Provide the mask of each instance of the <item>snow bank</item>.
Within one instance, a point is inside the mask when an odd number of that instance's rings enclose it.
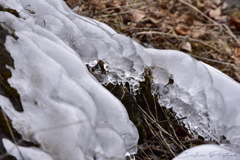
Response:
[[[0,104],[5,112],[13,122],[13,126],[23,135],[24,139],[31,141],[36,141],[41,144],[42,155],[48,153],[56,159],[123,159],[126,152],[135,153],[138,137],[137,130],[129,119],[126,111],[121,103],[103,87],[86,69],[86,63],[91,67],[97,66],[97,60],[102,60],[107,74],[102,74],[96,71],[103,84],[129,82],[133,94],[139,89],[139,82],[144,80],[144,71],[146,67],[151,68],[154,79],[152,86],[153,93],[158,95],[160,104],[174,110],[179,117],[188,116],[184,121],[191,131],[206,138],[212,138],[220,142],[220,136],[224,135],[232,144],[240,145],[240,97],[240,85],[211,67],[195,60],[182,52],[150,49],[145,49],[130,38],[118,34],[106,25],[91,19],[77,15],[69,9],[63,1],[59,0],[0,0],[0,4],[17,10],[22,18],[17,18],[9,13],[0,12],[0,21],[14,29],[19,40],[7,36],[6,48],[14,60],[15,69],[11,68],[12,76],[8,81],[20,94],[24,112],[20,113],[14,110],[12,105],[8,99],[0,95]],[[9,152],[12,145],[9,141],[3,140],[4,145]],[[173,79],[175,83],[167,85],[169,78]],[[25,152],[25,148],[20,148],[21,152]],[[26,149],[26,154],[32,149]],[[14,151],[13,155],[18,156]]]
[[[36,9],[36,13],[31,17],[24,13],[21,15],[25,19],[19,19],[8,13],[1,12],[0,21],[12,27],[19,39],[17,40],[11,37],[7,37],[5,44],[6,48],[14,59],[15,70],[11,68],[12,76],[9,82],[20,94],[24,112],[20,113],[15,111],[9,100],[0,95],[0,103],[3,109],[12,121],[13,125],[26,141],[35,141],[41,144],[41,149],[48,152],[57,159],[94,159],[94,157],[98,159],[124,159],[127,152],[132,154],[136,153],[137,147],[138,135],[137,130],[129,118],[124,106],[95,79],[89,72],[77,53],[67,44],[68,38],[65,42],[48,30],[36,24],[40,15],[46,15],[45,11]],[[67,27],[75,26],[71,21],[54,7],[67,7],[62,1],[47,1],[53,3],[53,6],[43,1],[22,1],[22,6],[30,5],[32,7],[45,9],[53,14],[48,17],[53,17],[62,22],[65,20],[68,25],[61,29],[65,31]],[[8,3],[17,7],[21,7],[17,2],[11,1]],[[57,25],[54,20],[51,20],[52,25]],[[63,33],[59,33],[63,38],[67,38],[67,35],[63,36]],[[8,146],[6,141],[2,142]],[[62,12],[69,13],[62,9]],[[40,157],[35,159],[41,159]]]

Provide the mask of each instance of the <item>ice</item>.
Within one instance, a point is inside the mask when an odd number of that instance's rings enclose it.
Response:
[[[78,51],[68,43],[73,35],[66,35],[66,28],[77,30],[76,25],[66,17],[54,10],[54,6],[68,14],[61,6],[57,5],[51,6],[47,3],[43,1],[22,1],[23,5],[31,4],[31,10],[36,10],[34,18],[24,12],[22,14],[27,20],[18,19],[10,14],[1,12],[1,20],[12,27],[16,30],[16,34],[19,38],[17,41],[9,36],[5,44],[7,49],[11,54],[14,60],[15,69],[10,68],[13,76],[8,81],[15,88],[16,88],[21,96],[21,100],[24,110],[23,114],[16,112],[11,104],[1,96],[1,105],[3,109],[12,121],[13,125],[22,135],[25,140],[36,142],[41,144],[40,150],[46,151],[57,159],[92,159],[95,157],[100,157],[104,159],[124,159],[126,151],[131,154],[136,153],[136,145],[138,140],[138,136],[136,128],[130,120],[124,107],[118,100],[103,87],[99,83],[88,71],[85,64],[80,58],[84,59]],[[44,6],[52,12],[51,16],[45,16],[51,13],[42,13]],[[90,62],[90,66],[94,66],[93,60],[97,61],[95,56]],[[64,5],[62,1],[52,1],[52,5],[55,2]],[[86,54],[91,53],[91,50],[85,50]],[[19,149],[23,152],[29,152],[24,149]],[[39,23],[43,20],[46,25]],[[55,29],[53,25],[60,25]],[[89,44],[97,41],[93,39]],[[38,6],[43,6],[40,10]],[[11,153],[16,156],[15,153]]]
[[[19,146],[18,149],[10,140],[4,139],[2,139],[4,145],[7,151],[10,153],[19,160],[24,160],[28,159],[31,160],[35,159],[50,160],[54,160],[54,158],[50,156],[50,155],[43,151],[38,149],[39,148],[32,147],[26,148],[28,147],[23,147]]]
[[[35,130],[34,140],[41,142],[43,148],[53,153],[60,159],[76,159],[80,157],[84,158],[92,150],[97,154],[99,152],[90,144],[102,143],[102,136],[95,133],[99,125],[105,124],[111,127],[115,134],[112,136],[119,139],[127,139],[119,149],[116,149],[115,155],[106,153],[105,156],[116,156],[123,157],[126,151],[135,152],[134,144],[136,144],[138,138],[136,130],[128,119],[127,113],[119,101],[109,93],[95,80],[91,77],[82,61],[77,57],[60,46],[44,38],[29,32],[24,31],[17,33],[20,40],[17,47],[9,38],[6,43],[7,47],[15,61],[16,70],[12,70],[13,75],[9,82],[19,91],[25,111],[23,115],[19,115],[17,122],[13,121],[15,128],[21,129],[26,126],[31,127],[27,129],[23,129],[22,133],[25,139],[29,139],[30,132]],[[46,132],[36,132],[45,128],[53,128],[57,126],[65,125],[74,123],[79,122],[77,126],[69,126],[67,130],[64,128],[53,130]],[[36,118],[32,113],[36,111],[40,119]],[[48,70],[43,70],[44,66],[50,66]],[[98,143],[96,140],[95,135],[100,136]],[[45,120],[39,123],[46,113]],[[32,48],[26,48],[25,45],[30,45]],[[103,149],[103,154],[109,151]],[[57,115],[55,118],[52,117],[53,113]],[[107,137],[111,136],[111,131],[107,136]],[[113,144],[117,146],[121,144],[115,144],[113,140]],[[67,148],[61,148],[63,144]],[[58,134],[61,139],[54,135]],[[73,147],[78,145],[80,148]],[[24,120],[24,123],[18,123]],[[124,124],[124,127],[118,127]],[[70,89],[75,88],[75,90]]]
[[[24,112],[20,113],[15,110],[8,99],[0,95],[0,106],[12,121],[14,127],[26,140],[40,143],[41,147],[37,149],[18,147],[27,159],[30,153],[35,153],[61,159],[124,159],[126,154],[132,156],[137,150],[138,132],[130,120],[124,107],[117,99],[102,86],[111,83],[115,85],[128,83],[132,94],[136,95],[141,88],[139,83],[144,81],[144,69],[150,70],[152,74],[151,92],[158,96],[158,102],[163,106],[173,109],[178,117],[187,117],[183,121],[192,132],[207,139],[213,139],[221,143],[223,134],[232,145],[239,146],[240,135],[240,85],[225,75],[213,68],[192,58],[184,53],[178,51],[149,49],[145,48],[130,38],[117,33],[105,24],[89,18],[77,15],[61,0],[50,0],[46,1],[40,0],[0,0],[3,5],[17,10],[22,18],[17,18],[12,14],[5,12],[0,12],[0,23],[12,28],[20,39],[16,40],[9,35],[4,45],[14,60],[15,69],[8,67],[12,71],[12,76],[8,81],[20,94]],[[3,143],[9,153],[21,159],[16,151],[11,152],[12,143],[4,138]],[[94,76],[89,73],[87,66]]]
[[[240,143],[240,130],[239,132],[240,128],[239,126],[235,127],[232,127],[228,130],[226,135],[229,139],[229,140],[232,144],[239,145]]]
[[[168,50],[162,51],[164,50],[145,49],[153,59],[153,65],[152,74],[154,78],[152,86],[152,93],[160,96],[159,101],[160,104],[168,108],[173,108],[179,117],[188,117],[184,121],[186,125],[188,125],[190,130],[194,131],[206,138],[209,137],[220,142],[220,139],[213,138],[213,135],[221,138],[221,135],[225,135],[229,140],[233,137],[228,133],[231,127],[239,127],[239,123],[240,97],[239,99],[240,91],[240,85],[227,76],[213,68],[203,63],[197,61],[187,55],[177,51]],[[168,84],[168,79],[172,77],[170,76],[173,75],[174,84]],[[240,130],[235,132],[234,135],[240,134]]]

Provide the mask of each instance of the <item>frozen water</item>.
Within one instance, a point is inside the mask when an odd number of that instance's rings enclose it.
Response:
[[[30,13],[23,11],[20,15],[26,19],[19,19],[8,13],[2,12],[0,17],[1,21],[12,27],[19,38],[17,41],[9,36],[5,44],[7,49],[11,54],[14,60],[15,69],[11,68],[12,76],[9,82],[16,89],[21,96],[21,100],[24,110],[23,114],[16,112],[9,101],[2,96],[0,98],[0,103],[3,109],[12,121],[13,125],[22,135],[25,140],[37,142],[41,144],[41,149],[48,152],[56,159],[92,159],[95,157],[106,159],[124,159],[126,151],[131,154],[136,153],[136,146],[138,139],[137,129],[129,119],[126,111],[123,105],[110,93],[103,87],[99,83],[87,70],[85,63],[89,63],[90,67],[96,65],[97,51],[101,45],[101,43],[89,50],[81,51],[87,54],[79,53],[82,45],[78,48],[70,44],[72,39],[76,33],[81,37],[80,29],[70,19],[81,19],[85,23],[89,24],[85,19],[82,19],[70,11],[62,1],[21,1],[22,6],[17,2],[9,4],[16,4],[16,8],[23,8],[27,5],[32,6],[28,9],[36,11],[33,18]],[[91,33],[86,33],[89,37],[82,36],[82,42],[94,43],[97,45],[97,39],[92,39]],[[5,146],[9,153],[17,157],[14,151],[12,154],[9,149],[10,143],[4,141]],[[20,148],[21,152],[26,152],[26,158],[28,158],[28,153],[32,149],[24,149]],[[101,30],[98,26],[88,25],[93,30]],[[75,32],[71,35],[66,32],[66,28]],[[44,7],[50,12],[43,12]],[[96,24],[91,19],[87,21]],[[104,32],[104,36],[109,35]],[[52,27],[57,24],[56,28]],[[86,60],[83,64],[84,57]],[[7,4],[5,0],[3,3]]]
[[[240,127],[238,126],[236,127],[231,127],[227,132],[226,136],[229,137],[229,141],[233,144],[238,145],[240,144],[240,131],[239,133]]]
[[[50,0],[46,1],[40,0],[0,0],[3,5],[17,10],[22,18],[17,18],[6,12],[0,12],[0,21],[14,29],[19,37],[18,41],[8,36],[5,45],[14,60],[15,69],[11,68],[12,76],[8,81],[20,94],[24,112],[20,114],[14,110],[9,100],[0,95],[0,104],[4,111],[8,115],[17,131],[22,134],[25,140],[35,141],[41,144],[41,148],[37,150],[43,155],[47,152],[56,159],[124,159],[126,153],[132,154],[136,152],[138,136],[137,130],[129,119],[126,110],[120,102],[100,84],[124,84],[128,82],[132,93],[136,94],[140,87],[139,82],[143,81],[145,68],[151,69],[153,79],[151,87],[152,94],[158,95],[158,101],[161,105],[174,110],[178,117],[188,117],[183,121],[193,132],[201,135],[206,138],[211,138],[221,142],[220,136],[224,135],[233,145],[239,145],[240,123],[240,85],[215,69],[190,57],[182,52],[167,50],[146,49],[133,40],[117,33],[105,24],[78,15],[71,11],[62,0]],[[12,145],[8,140],[3,140],[8,153]],[[27,157],[32,148],[20,148],[21,152],[25,152]],[[94,77],[87,71],[86,64],[93,70]],[[98,63],[100,59],[103,63],[102,69]],[[19,157],[14,150],[13,155]],[[35,13],[30,13],[29,9]],[[24,10],[26,6],[28,10]]]
[[[219,136],[224,134],[229,140],[231,136],[226,134],[231,127],[239,126],[239,118],[240,101],[239,97],[240,93],[240,85],[227,76],[207,65],[203,63],[201,63],[182,53],[177,51],[162,51],[151,49],[145,49],[151,56],[153,60],[153,66],[156,67],[152,70],[154,78],[154,84],[152,84],[153,93],[160,96],[159,101],[162,105],[173,109],[179,117],[189,117],[184,122],[189,126],[191,130],[196,130],[198,134],[202,135],[204,137],[208,136],[213,137],[212,134]],[[174,76],[174,83],[171,85],[166,85],[171,74]],[[213,138],[216,140],[220,142],[220,139]]]

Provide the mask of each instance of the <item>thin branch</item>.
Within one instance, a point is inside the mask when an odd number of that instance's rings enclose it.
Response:
[[[218,23],[205,14],[199,10],[199,9],[192,5],[188,3],[183,0],[177,0],[180,2],[188,6],[196,11],[206,18],[213,23],[217,25],[220,25]]]
[[[158,120],[158,116],[157,112],[158,112],[156,104],[155,95],[153,95],[154,103],[155,110],[156,118],[157,122]]]
[[[124,8],[127,7],[138,6],[144,4],[146,7],[146,3],[142,2],[138,2],[140,3],[130,4],[132,5],[126,5],[115,7],[110,7],[102,10],[102,12],[112,9]]]
[[[151,160],[151,158],[149,158],[147,154],[143,151],[141,147],[138,145],[138,149],[139,147],[140,149],[145,155],[149,160]]]
[[[144,34],[156,34],[163,35],[172,36],[173,37],[186,39],[186,37],[185,36],[175,35],[167,33],[154,31],[149,31],[151,32],[147,31],[149,32],[140,32],[136,33],[137,35]],[[191,38],[188,37],[188,40],[198,42],[215,50],[219,53],[221,53],[219,49],[218,51],[218,49],[214,47],[209,45],[206,43],[202,41],[197,39]]]
[[[222,25],[220,24],[219,24],[208,16],[199,10],[199,9],[192,5],[188,3],[183,0],[177,0],[180,2],[188,6],[196,11],[206,18],[210,21],[216,25],[220,26],[221,29],[222,27]],[[240,42],[232,32],[226,25],[227,24],[223,24],[223,26],[224,26],[228,34],[234,38],[234,39],[238,44],[240,47]]]
[[[146,105],[150,114],[154,120],[155,121],[156,121],[155,117],[152,115],[154,114],[152,114],[147,101],[144,95],[145,94],[142,94],[144,99],[146,103]]]
[[[203,60],[210,61],[216,63],[227,65],[233,66],[236,67],[240,67],[240,66],[238,66],[232,63],[224,62],[219,61],[207,58],[194,55],[190,54],[189,55],[195,58],[198,58]]]
[[[173,4],[172,4],[166,13],[165,16],[169,16],[168,15],[171,11],[175,4],[176,4],[177,0],[174,0]]]
[[[1,109],[1,110],[7,125],[12,138],[15,145],[22,159],[24,160],[24,158],[19,148],[18,149],[18,145],[15,139],[15,137],[13,133],[7,118],[4,111]],[[1,108],[1,105],[0,107]]]
[[[167,135],[171,137],[174,137],[171,135],[157,123],[155,123],[157,122],[153,120],[143,109],[139,106],[140,111],[154,124],[157,128]]]
[[[233,37],[240,47],[240,42],[238,38],[237,40],[237,38],[232,32],[226,24],[223,24],[223,25],[228,32],[229,35]]]

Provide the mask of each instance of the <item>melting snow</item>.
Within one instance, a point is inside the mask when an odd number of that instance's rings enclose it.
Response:
[[[137,150],[138,133],[134,125],[129,119],[124,106],[110,93],[87,71],[86,64],[95,67],[98,60],[102,60],[107,71],[107,76],[95,71],[99,75],[101,84],[129,82],[133,94],[139,89],[139,82],[144,80],[144,68],[152,68],[154,80],[152,87],[153,94],[159,95],[159,103],[175,111],[179,117],[188,117],[184,122],[194,134],[199,134],[206,138],[212,138],[220,142],[219,136],[225,135],[230,142],[235,145],[240,145],[240,85],[225,75],[213,68],[196,60],[181,52],[168,50],[145,49],[133,40],[117,33],[105,24],[78,15],[71,11],[62,0],[50,0],[46,1],[40,0],[0,0],[0,4],[17,10],[22,18],[17,18],[7,12],[0,12],[0,21],[14,29],[15,34],[19,37],[18,41],[8,36],[5,45],[14,60],[15,69],[11,68],[12,76],[8,81],[20,94],[24,112],[20,113],[15,111],[9,100],[0,95],[0,105],[11,120],[17,131],[21,133],[25,140],[36,141],[41,144],[41,149],[20,147],[23,156],[30,157],[36,152],[36,159],[41,159],[42,155],[50,159],[124,159],[126,153],[134,154]],[[14,156],[19,157],[17,151],[9,152],[13,145],[9,140],[3,139],[6,150]],[[175,81],[172,85],[167,85],[170,77]],[[30,13],[29,10],[34,11],[34,14]],[[24,10],[26,6],[28,10]]]

